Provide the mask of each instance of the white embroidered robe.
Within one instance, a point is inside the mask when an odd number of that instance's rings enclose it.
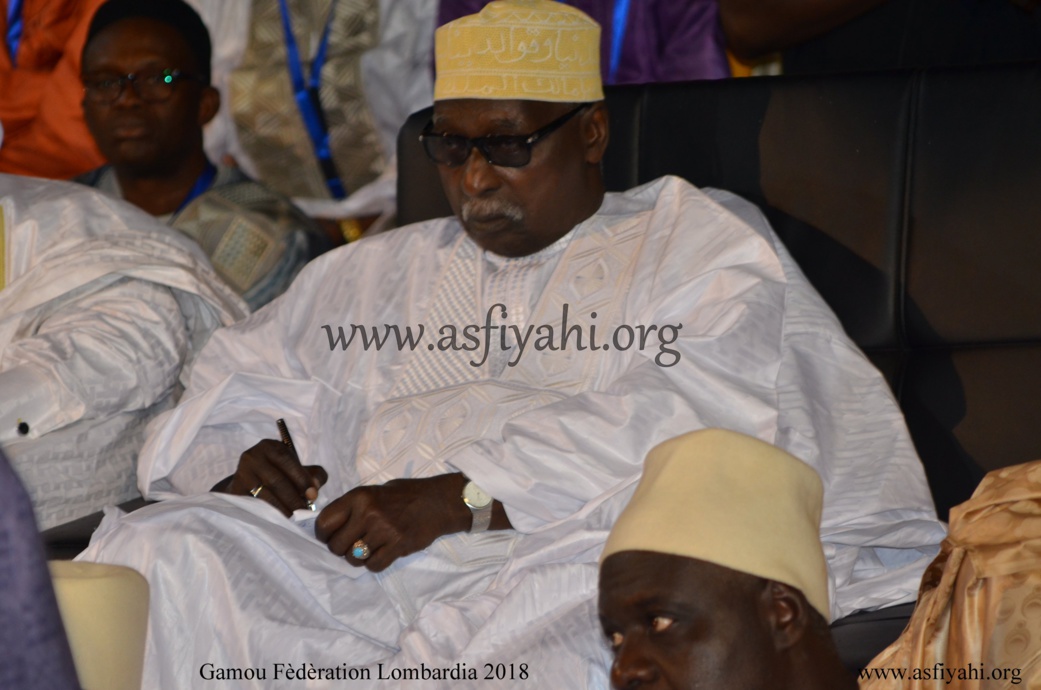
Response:
[[[226,687],[283,687],[273,677],[280,663],[372,673],[351,687],[413,687],[416,681],[387,679],[392,670],[467,664],[484,676],[486,663],[524,664],[530,676],[498,687],[607,688],[608,657],[595,617],[596,562],[607,531],[635,484],[646,452],[656,443],[693,428],[729,427],[778,444],[818,469],[826,485],[822,531],[833,590],[833,615],[913,599],[918,577],[944,535],[901,416],[883,379],[854,346],[753,208],[725,192],[708,195],[675,178],[665,178],[622,195],[609,194],[599,212],[535,258],[494,261],[480,252],[452,218],[433,221],[362,241],[314,261],[285,295],[245,322],[216,333],[195,367],[183,403],[158,421],[143,451],[139,475],[144,492],[168,500],[125,517],[108,516],[84,558],[129,564],[147,574],[154,590],[145,686],[174,689],[198,677],[204,664],[264,671],[267,680],[230,682]],[[262,438],[273,438],[276,418],[286,418],[302,460],[330,471],[319,505],[358,484],[461,470],[503,503],[516,531],[450,535],[377,575],[348,565],[307,534],[308,521],[290,522],[261,500],[204,493],[234,470],[239,454]],[[516,322],[519,334],[553,325],[558,347],[565,305],[570,325],[582,327],[586,350],[534,348],[491,354],[481,367],[483,349],[451,352],[437,346],[441,325],[465,326]],[[426,328],[416,349],[361,347],[358,335],[345,350],[336,338],[340,326],[349,337],[352,325]],[[646,329],[645,348],[628,347],[625,327]],[[669,326],[679,335],[670,345],[657,338]],[[588,349],[594,324],[599,350]],[[338,687],[331,679],[308,687]]]
[[[148,420],[173,405],[183,362],[199,350],[213,329],[245,316],[246,306],[217,277],[196,245],[137,209],[79,185],[0,175],[0,441],[30,493],[41,529],[50,527],[136,496],[134,464]],[[19,422],[27,424],[28,434],[18,434]]]

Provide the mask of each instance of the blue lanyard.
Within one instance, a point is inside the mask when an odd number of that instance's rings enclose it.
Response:
[[[337,0],[333,0],[328,21],[324,29],[321,41],[311,67],[309,79],[305,81],[299,50],[293,31],[286,0],[279,0],[285,39],[288,66],[297,104],[330,192],[335,199],[344,199],[347,194],[331,155],[330,137],[320,102],[319,92],[321,71],[326,59],[330,30]]]
[[[622,49],[629,17],[630,0],[614,0],[612,16],[612,32],[607,83],[612,84],[616,82],[617,74],[620,64]],[[566,4],[572,4],[575,0],[560,0]]]
[[[197,179],[189,193],[174,213],[174,216],[186,208],[192,201],[207,191],[214,181],[217,174],[217,169],[211,162],[207,161],[206,167]]]
[[[629,16],[630,0],[615,0],[612,24],[612,39],[609,68],[608,84],[616,83],[617,73],[620,65],[621,53]]]
[[[5,39],[12,66],[17,66],[17,55],[23,31],[23,23],[22,10],[23,0],[9,0],[7,15],[7,29]]]

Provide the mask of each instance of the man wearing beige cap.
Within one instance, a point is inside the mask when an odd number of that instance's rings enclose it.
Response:
[[[827,569],[819,537],[823,487],[815,471],[786,452],[752,437],[719,428],[692,432],[658,445],[648,454],[639,486],[609,535],[601,562],[599,605],[601,625],[614,654],[610,681],[618,689],[655,688],[837,690],[857,687],[839,659],[827,625],[828,607]]]
[[[502,0],[438,30],[435,110],[422,142],[437,166],[456,215],[368,238],[311,262],[284,296],[238,326],[216,333],[194,367],[181,405],[152,426],[137,473],[144,493],[162,503],[103,523],[85,557],[132,566],[148,577],[154,598],[144,684],[151,688],[182,687],[203,667],[272,669],[275,662],[355,669],[351,687],[408,687],[412,670],[452,669],[480,687],[606,688],[607,651],[595,631],[597,557],[651,446],[706,425],[726,427],[778,444],[819,470],[829,490],[821,527],[836,595],[830,616],[913,599],[918,576],[943,535],[901,417],[881,376],[855,348],[756,211],[731,195],[703,192],[669,177],[623,194],[605,194],[599,166],[609,137],[599,72],[599,28],[575,8],[546,0]],[[261,681],[231,678],[223,687],[265,687]],[[286,420],[282,441],[274,439],[278,418]]]

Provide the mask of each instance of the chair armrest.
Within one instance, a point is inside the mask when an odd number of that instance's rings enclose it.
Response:
[[[99,526],[104,513],[100,511],[51,528],[40,533],[44,542],[47,560],[69,560],[73,558],[86,548],[94,531]],[[138,497],[117,506],[127,513],[154,502]]]

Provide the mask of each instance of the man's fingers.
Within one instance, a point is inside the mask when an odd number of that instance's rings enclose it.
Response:
[[[288,516],[295,510],[306,507],[306,501],[302,494],[290,480],[282,472],[273,472],[262,479],[263,491],[256,497],[262,497]]]
[[[316,488],[320,488],[326,484],[328,480],[328,474],[322,466],[318,465],[303,466],[304,468],[311,476],[313,482],[316,482]]]
[[[306,507],[305,491],[314,491],[314,480],[311,473],[301,466],[294,449],[272,439],[265,439],[242,454],[236,474],[231,486],[234,493],[249,493],[268,502],[288,516],[294,510]]]
[[[272,505],[281,512],[287,516],[291,514],[276,493],[277,483],[272,479],[265,480],[261,476],[251,473],[241,473],[236,476],[238,486],[231,492],[242,495],[251,495]]]
[[[357,564],[365,567],[372,572],[381,572],[388,567],[400,556],[393,547],[389,545],[385,545],[371,551],[370,557],[363,561],[361,561]]]
[[[356,487],[331,503],[320,513],[315,524],[315,536],[327,545],[331,552],[346,559],[352,565],[365,567],[375,572],[382,571],[397,559],[427,547],[437,536],[448,533],[423,500],[423,489],[430,485],[428,480],[395,480],[386,484]],[[359,538],[369,546],[368,558],[361,559],[354,556],[351,551]],[[453,487],[452,497],[459,495]]]
[[[381,572],[406,552],[401,549],[401,536],[394,527],[371,511],[367,493],[356,489],[342,497],[325,509],[316,522],[316,536],[325,543],[333,554],[343,557],[351,566],[368,568],[371,572]],[[354,552],[357,547],[361,553]]]
[[[366,568],[373,572],[381,572],[394,562],[400,555],[392,544],[385,542],[377,533],[368,533],[361,535],[346,535],[346,530],[340,530],[344,537],[341,541],[338,534],[330,542],[330,550],[334,553],[340,553],[351,566]],[[362,549],[360,554],[355,553],[355,548]],[[358,556],[363,554],[364,558]]]
[[[301,464],[294,448],[272,439],[266,439],[254,448],[262,449],[265,457],[274,465],[282,471],[292,484],[301,498],[306,490],[313,486],[311,473],[306,470]]]
[[[351,556],[355,543],[360,539],[370,546],[370,553],[376,541],[373,535],[369,534],[349,523],[332,534],[331,534],[327,542],[329,550],[336,555],[345,557]]]
[[[268,438],[254,447],[258,452],[258,462],[257,472],[265,481],[265,485],[281,505],[271,502],[288,515],[294,510],[307,507],[305,493],[314,486],[311,473],[301,465],[294,448]]]
[[[319,514],[315,522],[315,535],[321,542],[329,544],[331,540],[345,528],[351,515],[352,498],[350,492],[326,506]],[[330,550],[340,556],[344,555],[344,551],[336,552],[331,545]]]

